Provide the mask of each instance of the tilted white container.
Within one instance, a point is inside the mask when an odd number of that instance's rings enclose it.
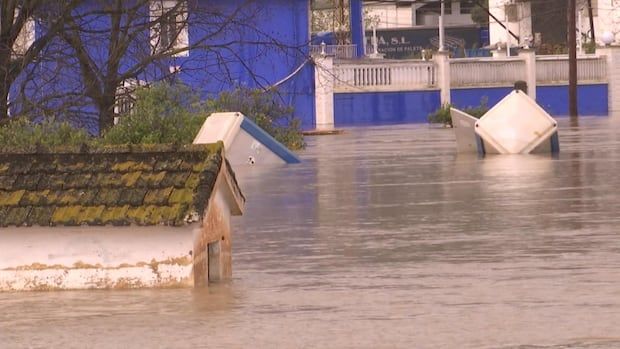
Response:
[[[228,161],[233,165],[251,164],[277,164],[296,163],[300,162],[296,155],[287,148],[242,114],[235,112],[230,112],[226,113],[213,113],[208,117],[192,143],[197,144],[214,143],[219,141],[223,141]]]
[[[524,92],[515,90],[500,101],[475,123],[475,132],[483,141],[485,146],[490,146],[501,154],[528,154],[545,142],[549,142],[557,131],[557,123],[552,117]],[[554,147],[549,147],[553,151]]]

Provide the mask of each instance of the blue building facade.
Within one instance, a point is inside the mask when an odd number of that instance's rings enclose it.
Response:
[[[301,120],[303,129],[314,129],[316,108],[315,104],[314,67],[309,53],[311,0],[275,0],[263,1],[229,0],[188,0],[188,38],[191,49],[186,53],[155,62],[146,68],[135,72],[135,78],[148,83],[164,79],[179,79],[206,97],[212,97],[223,91],[241,87],[276,90],[282,103],[293,107],[295,116]],[[426,122],[426,116],[440,107],[439,90],[422,90],[415,91],[357,93],[335,93],[334,98],[334,116],[336,126],[367,125]],[[90,81],[83,81],[76,58],[68,53],[62,65],[56,61],[44,62],[31,73],[36,78],[22,90],[17,83],[12,94],[17,95],[23,91],[32,96],[42,96],[60,91],[75,91],[75,112],[87,119],[96,118],[96,109],[92,103],[79,103],[80,93],[87,88]],[[491,107],[510,91],[510,87],[455,89],[451,90],[451,101],[458,107],[478,106],[484,97]],[[607,115],[607,85],[603,84],[579,85],[580,115]],[[553,115],[567,115],[567,86],[539,86],[537,90],[538,102]],[[357,47],[357,57],[364,56],[363,0],[350,0],[351,40]],[[105,72],[109,43],[92,34],[83,38],[95,66]],[[124,56],[117,69],[121,74],[130,71],[141,57],[138,53],[146,54],[150,51],[149,33],[143,33],[142,39],[135,41],[132,51],[137,54]],[[212,9],[217,10],[219,21],[231,21],[221,30],[210,36],[208,31],[217,28],[217,23],[207,25],[198,18],[191,18]],[[87,22],[93,34],[99,29],[109,28],[111,24],[106,16],[93,15]],[[63,43],[59,41],[50,46],[49,51],[62,51]],[[63,101],[50,99],[47,103],[63,103]],[[91,130],[96,123],[87,123]],[[93,2],[86,10],[96,6]]]
[[[142,31],[131,32],[135,37],[117,66],[111,66],[109,32],[112,26],[112,19],[103,11],[92,11],[102,4],[94,1],[74,11],[84,27],[78,36],[85,49],[93,69],[102,75],[85,75],[83,66],[78,59],[79,53],[64,40],[56,39],[44,53],[44,59],[35,67],[24,73],[13,87],[12,96],[28,95],[20,101],[22,108],[27,108],[28,101],[45,101],[47,110],[60,109],[70,98],[72,111],[91,121],[84,123],[92,129],[96,115],[96,102],[88,97],[88,89],[102,85],[107,76],[107,69],[116,69],[120,75],[128,73],[137,82],[149,83],[161,80],[178,79],[198,91],[204,97],[212,97],[223,91],[240,87],[276,90],[283,103],[294,107],[296,117],[300,118],[305,129],[314,127],[314,73],[308,50],[310,35],[310,0],[281,0],[259,1],[235,0],[186,0],[188,23],[187,34],[190,50],[169,58],[157,59],[143,68],[135,69],[152,50],[152,39],[147,25],[138,21],[132,22],[142,26]],[[152,12],[149,20],[149,2],[140,2],[143,21],[152,21]],[[39,22],[36,27],[37,36],[47,29]],[[216,13],[211,22],[197,16],[207,16],[211,13]],[[121,21],[130,21],[126,16]]]

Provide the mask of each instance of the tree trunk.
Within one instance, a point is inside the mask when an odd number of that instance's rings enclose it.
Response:
[[[590,0],[587,1],[588,6],[589,26],[590,26],[591,38],[592,43],[594,43],[596,42],[595,31],[594,27],[593,16],[592,1]]]
[[[101,136],[110,128],[114,125],[114,119],[115,89],[114,93],[104,92],[100,101],[98,104],[99,110],[99,123],[98,121],[99,129],[99,136]]]
[[[7,121],[9,116],[8,113],[8,88],[7,84],[3,83],[1,84],[0,85],[0,124],[2,124]]]
[[[8,96],[10,89],[12,81],[9,77],[7,70],[9,65],[8,64],[1,68],[0,69],[0,124],[5,122],[9,119],[8,110]]]

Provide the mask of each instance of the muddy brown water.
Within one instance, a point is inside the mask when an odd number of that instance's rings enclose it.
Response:
[[[348,129],[344,135],[311,137],[301,165],[237,168],[237,174],[248,200],[245,215],[234,219],[233,246],[233,281],[203,290],[160,290],[0,293],[0,348],[620,348],[620,123],[611,118],[581,118],[578,123],[560,119],[561,156],[498,156],[483,158],[455,155],[452,131],[419,125]]]

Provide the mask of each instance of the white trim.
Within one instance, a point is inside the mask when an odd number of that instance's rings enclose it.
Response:
[[[24,55],[28,50],[35,40],[36,34],[36,27],[35,22],[33,18],[28,18],[25,22],[20,32],[17,37],[13,46],[13,51],[14,55]],[[17,17],[19,13],[17,9],[14,16]]]
[[[150,30],[150,37],[152,52],[154,53],[159,52],[170,45],[166,44],[162,49],[161,23],[156,22],[163,16],[169,16],[174,15],[171,11],[178,6],[177,12],[175,16],[174,29],[178,32],[172,32],[169,25],[167,28],[166,35],[168,40],[175,40],[171,47],[175,50],[189,47],[188,12],[187,0],[151,0],[149,5],[150,19],[153,24]],[[171,55],[174,57],[185,57],[189,56],[189,50],[188,50]]]
[[[143,87],[147,85],[146,81],[132,78],[124,80],[121,86],[117,87],[115,100],[114,113],[116,115],[114,119],[114,124],[118,123],[120,119],[120,116],[125,115],[131,113],[134,107],[136,98],[135,94],[135,90],[139,87]]]

